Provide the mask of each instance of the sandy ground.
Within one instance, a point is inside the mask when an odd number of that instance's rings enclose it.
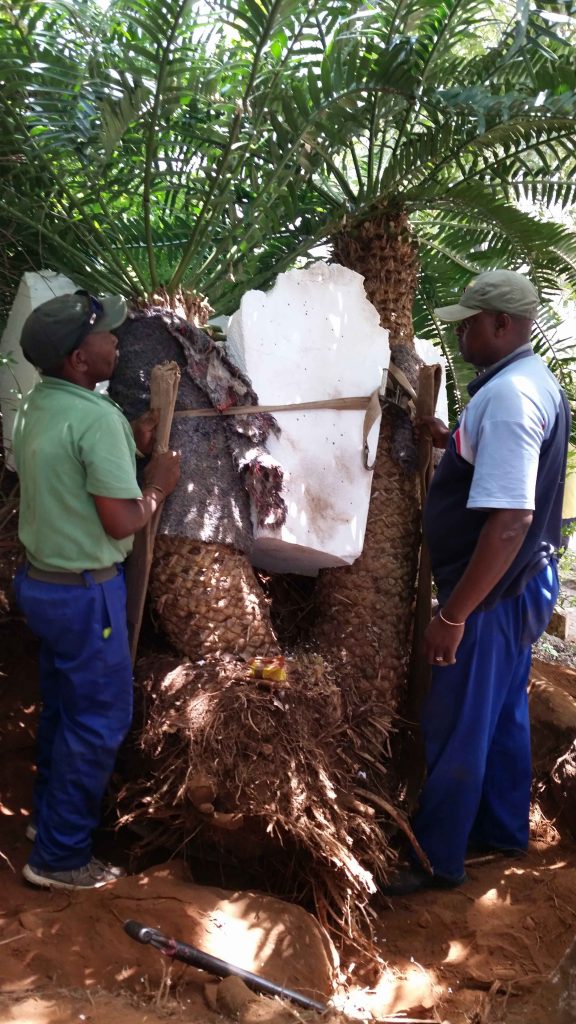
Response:
[[[128,939],[121,925],[128,915],[160,928],[187,942],[201,946],[212,944],[211,952],[244,965],[285,985],[326,998],[330,982],[332,953],[305,912],[257,894],[233,893],[195,884],[180,861],[154,866],[99,892],[74,894],[38,891],[22,882],[21,873],[29,848],[24,832],[31,805],[36,689],[35,646],[22,624],[4,622],[0,632],[0,1024],[121,1024],[167,1021],[209,1022],[235,1016],[243,1024],[279,1024],[316,1018],[313,1014],[277,1000],[227,1001],[207,973],[168,961],[159,952]],[[380,949],[387,967],[369,991],[361,981],[362,964],[358,964],[346,991],[339,994],[336,1004],[355,1016],[455,1024],[561,1024],[539,995],[576,933],[576,844],[537,819],[528,857],[515,861],[495,857],[468,863],[469,882],[462,889],[376,903]],[[129,843],[121,843],[120,861],[131,867]],[[108,850],[111,837],[103,833],[99,841]],[[563,672],[555,665],[556,684]]]

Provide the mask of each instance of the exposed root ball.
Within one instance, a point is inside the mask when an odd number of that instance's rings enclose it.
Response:
[[[384,877],[394,858],[378,813],[387,808],[385,775],[379,759],[390,728],[385,708],[374,701],[363,705],[356,691],[336,681],[333,668],[317,656],[303,655],[287,660],[288,680],[275,683],[250,677],[246,665],[235,659],[209,661],[199,665],[163,657],[144,658],[137,666],[137,678],[146,703],[145,724],[140,740],[141,764],[140,780],[127,786],[122,796],[126,821],[145,820],[156,824],[148,844],[177,848],[198,835],[251,860],[265,853],[267,869],[274,862],[278,870],[267,870],[259,885],[268,884],[278,895],[306,897],[314,903],[321,921],[338,933],[366,945],[368,905],[377,877]]]

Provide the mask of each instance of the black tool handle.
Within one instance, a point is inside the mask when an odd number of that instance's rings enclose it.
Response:
[[[142,943],[152,945],[168,956],[220,977],[237,976],[250,988],[255,991],[285,998],[304,1008],[314,1010],[319,1013],[325,1013],[327,1009],[325,1005],[292,990],[278,985],[260,976],[211,955],[195,947],[165,936],[157,930],[132,920],[127,920],[124,924],[124,930],[132,938]]]

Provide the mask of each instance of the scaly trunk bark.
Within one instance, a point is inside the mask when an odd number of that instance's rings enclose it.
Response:
[[[371,689],[376,687],[391,709],[396,709],[405,690],[410,645],[420,527],[416,451],[408,413],[391,399],[384,403],[363,555],[352,566],[324,571],[319,578],[316,597],[319,618],[313,633],[325,651],[336,655],[355,678],[361,679]],[[405,213],[382,215],[333,239],[333,260],[364,276],[367,296],[379,312],[382,326],[389,330],[392,359],[416,387],[419,361],[413,348],[412,305],[417,278],[418,256]]]

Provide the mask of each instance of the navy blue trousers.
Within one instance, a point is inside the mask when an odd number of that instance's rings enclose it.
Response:
[[[37,775],[34,796],[37,837],[29,859],[32,866],[54,870],[68,870],[84,866],[91,858],[93,831],[100,821],[102,797],[113,770],[118,749],[130,726],[132,713],[132,670],[126,620],[126,595],[123,571],[105,583],[95,583],[89,573],[85,573],[86,587],[65,586],[29,579],[24,568],[17,574],[15,585],[17,599],[31,629],[41,640],[40,663],[41,710],[37,735]]]
[[[437,874],[454,879],[462,877],[468,844],[491,849],[528,848],[531,781],[531,752],[527,688],[532,645],[547,627],[559,592],[556,566],[552,563],[531,580],[520,596],[500,601],[492,610],[474,612],[468,619],[455,665],[432,669],[431,687],[423,706],[422,725],[426,754],[427,776],[413,823],[414,832]]]

